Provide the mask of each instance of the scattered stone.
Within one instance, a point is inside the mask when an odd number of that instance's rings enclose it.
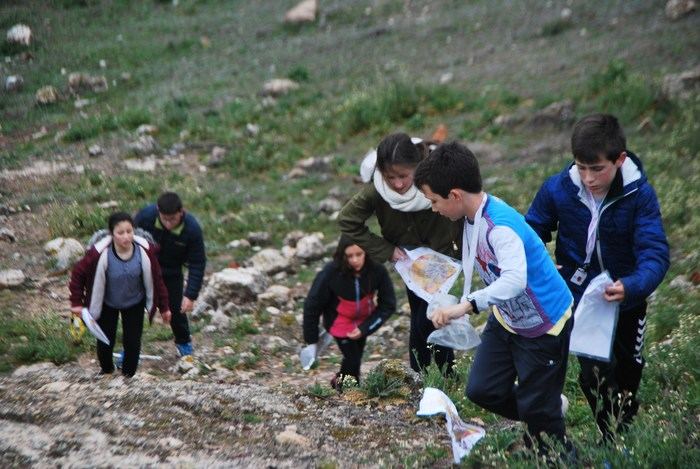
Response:
[[[48,135],[48,131],[46,127],[42,126],[39,131],[32,133],[32,139],[34,140],[38,140]]]
[[[249,135],[254,137],[258,135],[260,131],[260,126],[255,124],[250,123],[246,123],[246,130]]]
[[[183,374],[188,372],[195,368],[194,359],[192,355],[186,355],[181,357],[180,358],[176,365],[177,372]]]
[[[15,370],[12,374],[13,377],[21,377],[36,373],[40,373],[44,374],[50,370],[56,369],[56,365],[52,363],[48,362],[42,362],[29,365],[21,366]]]
[[[182,441],[176,438],[172,437],[166,437],[159,440],[159,444],[162,446],[170,448],[177,449],[181,448],[184,444]]]
[[[146,172],[154,172],[156,168],[156,160],[152,158],[142,159],[128,159],[123,161],[128,169],[133,171]]]
[[[227,247],[234,249],[241,248],[250,248],[251,246],[250,242],[246,239],[241,239],[237,240],[234,240],[228,243]]]
[[[24,78],[20,75],[11,75],[6,78],[5,83],[5,90],[9,92],[15,92],[19,91],[23,88],[24,82]]]
[[[267,289],[269,280],[261,271],[253,268],[243,268],[235,269],[227,268],[213,274],[209,282],[202,295],[202,301],[213,306],[231,301],[237,301],[240,303],[252,302],[256,300],[258,295],[262,293]]]
[[[58,92],[55,87],[51,86],[45,86],[36,91],[35,99],[38,104],[43,105],[47,105],[54,104],[58,99]]]
[[[100,145],[96,144],[92,144],[88,149],[88,153],[90,157],[95,157],[99,156],[103,154],[103,149]]]
[[[105,76],[95,76],[83,73],[75,72],[69,74],[68,79],[68,84],[71,91],[76,92],[82,91],[103,92],[108,89],[108,83]]]
[[[142,124],[137,128],[136,132],[138,136],[149,135],[153,136],[157,134],[159,130],[157,126],[148,124]]]
[[[261,250],[249,259],[246,264],[269,275],[272,275],[278,272],[290,270],[291,268],[291,264],[290,259],[283,256],[279,250],[271,248],[267,248]]]
[[[296,247],[296,257],[306,261],[322,258],[325,253],[325,247],[322,241],[323,237],[323,233],[315,233],[310,235],[305,236],[298,241]]]
[[[296,248],[289,246],[286,245],[282,247],[281,252],[284,257],[290,258],[290,259],[295,257],[296,255]]]
[[[103,69],[105,69],[107,67],[107,63],[106,60],[102,59],[100,59],[99,62],[99,67]]]
[[[500,161],[503,157],[504,151],[500,145],[483,142],[469,142],[467,145],[470,150],[475,154],[480,161],[485,159],[491,162],[496,162]]]
[[[77,109],[81,109],[93,103],[94,101],[90,99],[77,99],[74,103],[74,107]]]
[[[0,270],[0,288],[10,288],[19,286],[23,284],[26,278],[24,274],[21,270],[13,269],[6,270]]]
[[[441,75],[439,79],[439,83],[443,85],[449,83],[453,80],[454,76],[455,75],[451,72],[446,72]]]
[[[103,209],[114,209],[120,206],[118,202],[114,200],[110,200],[110,201],[103,202],[98,204],[98,208],[99,207]]]
[[[64,393],[71,385],[71,383],[64,381],[55,381],[57,382],[52,382],[43,386],[38,390],[53,393],[59,393],[57,394]]]
[[[281,314],[281,310],[276,307],[272,306],[267,306],[269,307],[266,307],[265,311],[272,316],[278,316]]]
[[[640,132],[648,132],[654,129],[654,124],[652,119],[650,116],[646,116],[637,126],[637,131]]]
[[[278,306],[282,307],[287,305],[290,299],[290,288],[283,285],[272,285],[263,293],[258,296],[258,302],[263,305]]]
[[[216,167],[221,165],[224,161],[226,154],[226,149],[222,147],[216,146],[212,148],[209,158],[207,162],[207,166],[212,167]]]
[[[210,315],[211,320],[211,324],[218,328],[226,328],[230,323],[230,316],[226,315],[224,311],[218,309],[216,310],[211,310]]]
[[[675,21],[693,12],[696,8],[696,2],[693,0],[670,0],[666,3],[665,10],[666,17],[672,21]]]
[[[3,228],[0,228],[0,240],[7,241],[5,242],[13,243],[16,241],[16,237],[14,232],[10,229],[5,227],[1,227]]]
[[[146,155],[152,154],[158,149],[158,145],[155,139],[150,135],[141,135],[137,140],[129,144],[129,148],[136,154],[141,156]]]
[[[269,81],[264,84],[261,94],[264,96],[277,97],[284,95],[290,92],[299,88],[299,84],[291,79],[283,78],[277,78]]]
[[[573,101],[569,99],[553,103],[541,110],[535,113],[528,121],[528,125],[532,127],[540,127],[550,125],[557,127],[566,127],[572,125],[575,118]]]
[[[256,245],[260,246],[269,244],[270,240],[271,240],[271,236],[269,232],[262,231],[260,232],[249,232],[247,238],[247,239],[252,245]]]
[[[285,246],[296,247],[298,241],[307,234],[300,230],[293,230],[286,235],[283,240],[283,243]]]
[[[325,213],[331,213],[339,211],[342,207],[342,203],[338,200],[332,197],[328,197],[320,201],[318,207],[318,211]]]
[[[46,243],[43,248],[46,255],[47,255],[55,260],[55,270],[62,271],[68,269],[79,259],[83,256],[85,251],[82,244],[78,240],[71,238],[63,238],[59,237]]]
[[[665,76],[662,85],[662,91],[665,96],[671,99],[687,100],[700,91],[700,64],[694,68],[678,74],[670,74]]]
[[[30,28],[23,24],[16,24],[10,28],[7,32],[6,37],[7,42],[11,44],[17,44],[25,46],[29,46],[31,42],[32,33]]]
[[[311,445],[311,441],[307,438],[297,433],[295,427],[290,426],[284,431],[275,436],[276,441],[280,444],[288,444],[293,446],[302,447],[308,447]]]
[[[572,10],[569,8],[563,8],[560,13],[560,18],[565,21],[567,21],[571,20],[572,16]]]
[[[315,22],[318,9],[318,0],[303,0],[291,9],[287,11],[284,17],[284,22],[288,24],[298,24],[310,22]]]
[[[694,287],[693,283],[689,280],[683,275],[680,275],[676,277],[669,283],[669,287],[688,291]]]

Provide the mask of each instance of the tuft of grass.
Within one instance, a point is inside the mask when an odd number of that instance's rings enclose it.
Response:
[[[231,328],[231,335],[236,339],[240,339],[247,335],[252,335],[260,333],[258,328],[257,328],[253,319],[248,317],[241,317],[234,321]]]
[[[49,231],[52,237],[85,237],[89,236],[96,231],[106,227],[106,222],[109,212],[105,209],[88,205],[86,206],[80,205],[75,201],[60,207],[55,207],[47,214],[47,220]]]
[[[403,384],[401,378],[389,376],[382,371],[375,368],[368,373],[364,378],[362,383],[360,389],[365,392],[368,397],[373,398],[379,398],[400,397],[404,395],[403,389]]]
[[[540,35],[543,37],[551,37],[556,36],[572,28],[574,23],[569,19],[560,18],[555,20],[547,22],[541,29]]]
[[[336,391],[329,386],[325,385],[316,382],[312,385],[307,387],[307,391],[310,396],[321,399],[325,399],[330,397],[336,394]]]
[[[63,137],[63,142],[76,142],[88,140],[106,132],[115,131],[119,126],[119,121],[112,115],[96,115],[80,121],[72,125],[66,132]]]

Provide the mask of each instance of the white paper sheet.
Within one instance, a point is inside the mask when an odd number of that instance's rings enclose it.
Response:
[[[109,341],[104,333],[100,327],[94,319],[89,312],[87,308],[83,308],[81,313],[81,317],[87,328],[90,332],[94,336],[99,340],[105,344],[109,346],[110,345]]]
[[[462,458],[469,454],[475,444],[486,435],[485,430],[481,427],[464,423],[459,416],[455,406],[448,396],[441,391],[435,388],[425,388],[422,398],[419,405],[418,416],[431,416],[440,413],[444,413],[446,418],[446,427],[452,443],[453,456],[455,464],[459,464]]]
[[[606,271],[592,279],[581,298],[574,314],[574,325],[570,339],[569,353],[609,362],[619,311],[619,303],[606,301],[604,297],[605,288],[613,284],[612,279]]]
[[[405,250],[409,259],[398,261],[393,265],[409,289],[422,299],[430,303],[434,294],[448,294],[457,279],[462,268],[461,263],[447,256],[425,247],[421,247],[413,250]]]
[[[300,361],[303,369],[308,371],[318,358],[327,348],[333,340],[333,337],[325,330],[319,334],[319,338],[317,343],[308,345],[300,350]]]

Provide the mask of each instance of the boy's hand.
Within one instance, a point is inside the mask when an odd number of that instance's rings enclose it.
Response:
[[[443,327],[450,323],[451,320],[456,319],[472,311],[471,303],[467,302],[436,309],[433,313],[431,319],[434,326],[438,329]]]
[[[193,301],[189,298],[185,296],[184,295],[182,300],[181,307],[181,313],[185,313],[191,311],[193,308]]]
[[[398,247],[395,247],[391,259],[392,262],[396,262],[400,260],[407,259],[408,257],[402,249]]]
[[[618,301],[623,301],[625,296],[624,285],[620,280],[618,280],[612,284],[614,285],[607,287],[604,294],[604,298],[609,302]]]
[[[356,340],[362,337],[362,334],[360,330],[357,327],[346,335],[350,339]]]
[[[83,307],[81,306],[72,306],[70,309],[72,314],[74,315],[81,316],[82,311]]]

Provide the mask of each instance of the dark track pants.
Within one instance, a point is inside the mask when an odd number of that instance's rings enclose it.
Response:
[[[185,344],[191,341],[189,325],[187,315],[181,312],[181,307],[183,296],[183,287],[184,277],[181,275],[164,275],[163,278],[168,293],[170,310],[172,315],[170,325],[173,332],[174,338],[176,344]]]
[[[430,349],[428,346],[427,338],[435,329],[431,321],[427,318],[426,314],[428,306],[427,302],[420,298],[407,288],[406,290],[411,312],[411,321],[409,343],[410,366],[414,371],[419,372],[431,364],[431,358],[434,353],[434,359],[439,368],[446,373],[451,372],[454,361],[454,354],[453,349],[446,347],[430,344]]]
[[[366,342],[366,337],[361,338],[356,340],[344,338],[342,339],[336,338],[336,341],[343,355],[343,359],[341,363],[340,375],[345,376],[353,376],[359,384],[361,363],[363,353]]]
[[[595,416],[597,424],[605,439],[611,439],[614,432],[626,429],[638,411],[639,405],[636,395],[638,391],[645,362],[642,354],[644,335],[646,324],[646,303],[632,310],[620,312],[614,339],[611,359],[609,363],[579,356],[580,370],[579,383]],[[614,428],[609,428],[612,420]]]
[[[471,401],[483,408],[509,419],[524,422],[527,426],[529,434],[537,439],[541,449],[544,445],[538,435],[543,432],[560,441],[565,442],[565,425],[562,413],[560,395],[564,386],[568,357],[569,340],[573,319],[569,320],[558,337],[546,334],[536,338],[528,338],[506,331],[492,313],[481,336],[482,343],[478,346],[469,377],[466,394]]]
[[[119,315],[121,311],[123,337],[124,357],[122,368],[122,373],[129,377],[133,376],[137,370],[140,354],[144,317],[145,300],[131,307],[123,309],[114,309],[103,303],[101,315],[97,322],[107,337],[111,345],[107,345],[97,340],[97,356],[103,373],[110,373],[114,371],[113,357],[112,355],[115,343]]]

